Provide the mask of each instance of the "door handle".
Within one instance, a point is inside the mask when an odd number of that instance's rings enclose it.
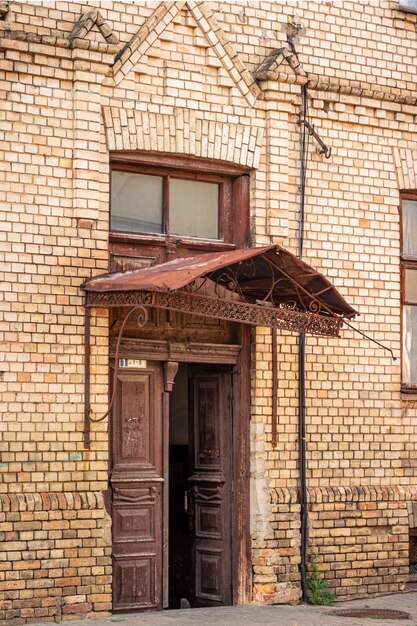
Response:
[[[184,493],[184,510],[187,515],[190,515],[191,511],[190,510],[190,500],[191,492],[188,490],[187,489]]]

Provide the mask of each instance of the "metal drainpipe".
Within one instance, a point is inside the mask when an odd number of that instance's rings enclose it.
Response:
[[[308,513],[307,508],[306,460],[306,425],[305,418],[306,414],[305,379],[305,333],[299,334],[298,351],[299,373],[298,395],[299,405],[299,451],[300,473],[300,510],[301,538],[300,555],[301,559],[300,566],[302,597],[302,602],[308,603],[307,584],[307,538],[308,540],[307,517]],[[300,127],[301,136],[300,141],[300,203],[299,226],[299,257],[302,259],[304,238],[305,181],[305,163],[306,133],[305,128]],[[302,113],[305,121],[307,114],[307,85],[302,85]]]
[[[299,335],[299,427],[299,446],[300,468],[300,502],[301,508],[300,512],[301,528],[301,541],[300,552],[301,560],[300,567],[301,577],[302,599],[303,603],[308,603],[307,584],[307,542],[308,538],[307,519],[307,496],[306,473],[306,436],[305,413],[305,333]]]

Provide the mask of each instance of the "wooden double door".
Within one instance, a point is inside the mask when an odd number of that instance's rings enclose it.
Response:
[[[112,418],[110,489],[113,525],[113,609],[117,611],[166,608],[168,604],[168,554],[169,534],[168,527],[169,477],[168,469],[169,421],[169,395],[177,364],[146,360],[138,369],[118,369],[116,397]],[[233,406],[232,397],[233,377],[230,367],[190,364],[188,368],[189,382],[188,386],[190,435],[190,457],[186,504],[190,525],[190,544],[192,568],[191,604],[198,606],[233,604],[232,558],[233,554]]]

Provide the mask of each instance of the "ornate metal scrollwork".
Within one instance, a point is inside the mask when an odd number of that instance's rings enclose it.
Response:
[[[148,311],[145,307],[140,307],[139,309],[139,313],[136,319],[136,320],[138,327],[144,327],[148,321],[149,318]]]
[[[318,335],[337,336],[344,320],[337,316],[318,315],[314,313],[301,311],[297,308],[291,309],[287,305],[276,307],[272,303],[256,304],[226,300],[183,291],[161,292],[125,291],[123,292],[88,292],[88,306],[104,307],[121,306],[152,306],[158,308],[173,310],[190,314],[260,326],[272,327],[297,333],[302,332]]]

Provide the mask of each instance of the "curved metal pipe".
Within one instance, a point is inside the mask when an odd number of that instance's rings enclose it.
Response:
[[[141,327],[145,325],[148,318],[146,309],[142,306],[138,306],[131,309],[124,319],[119,332],[116,346],[115,355],[115,365],[114,372],[113,376],[112,393],[111,399],[107,410],[104,415],[99,418],[95,419],[90,416],[89,417],[90,422],[98,423],[104,420],[110,413],[113,407],[114,402],[116,394],[116,385],[118,369],[118,360],[120,345],[123,333],[124,328],[128,320],[133,314],[135,312],[140,309],[143,311],[142,315],[138,317],[138,323]],[[91,414],[91,407],[90,412]]]

